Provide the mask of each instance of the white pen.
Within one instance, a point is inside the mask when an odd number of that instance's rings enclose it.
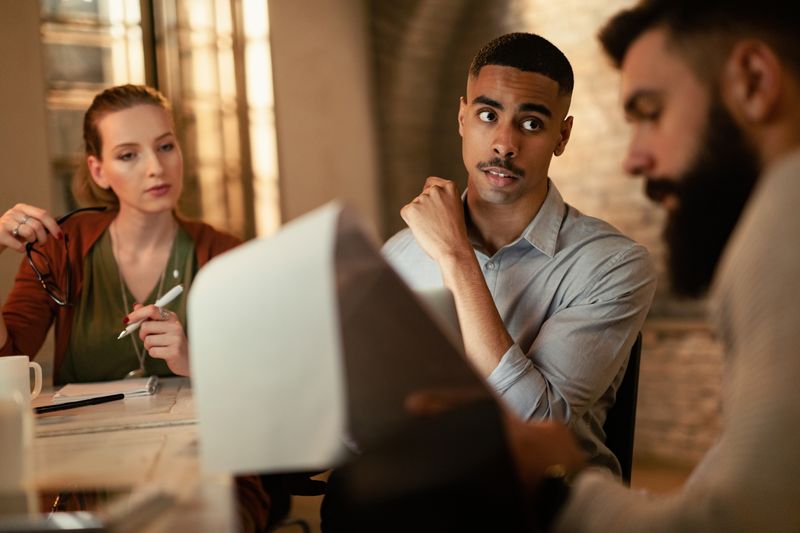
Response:
[[[180,283],[171,289],[155,302],[155,306],[160,308],[165,306],[171,302],[183,292],[183,287]],[[129,324],[119,335],[117,339],[121,339],[124,337],[137,330],[145,320],[143,320]]]

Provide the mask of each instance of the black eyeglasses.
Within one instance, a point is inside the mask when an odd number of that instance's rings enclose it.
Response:
[[[57,284],[54,278],[49,260],[46,255],[35,248],[38,242],[30,242],[26,244],[27,259],[33,270],[37,279],[50,297],[54,302],[61,306],[68,306],[71,298],[71,264],[69,259],[68,236],[65,232],[63,238],[66,257],[66,278],[65,287],[63,288]],[[68,213],[56,219],[57,224],[61,224],[74,214],[87,211],[105,211],[107,207],[88,207],[78,209]]]

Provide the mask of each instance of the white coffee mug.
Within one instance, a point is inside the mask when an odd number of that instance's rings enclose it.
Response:
[[[42,370],[39,364],[31,361],[27,355],[0,356],[0,394],[18,392],[22,398],[24,411],[29,415],[31,411],[31,400],[37,397],[41,391],[42,385]],[[32,416],[25,417],[23,434],[26,444],[32,443],[34,435],[34,426]],[[31,390],[30,369],[34,370],[33,390]]]
[[[26,410],[22,395],[17,391],[0,391],[0,494],[4,494],[21,488],[25,479],[26,461],[25,454],[26,450],[24,434],[25,430],[25,416],[29,414]]]
[[[14,391],[18,391],[29,404],[31,400],[37,397],[41,391],[42,385],[42,371],[41,367],[38,363],[31,361],[27,355],[14,355],[8,356],[0,357],[0,392]],[[34,381],[33,390],[31,390],[30,373],[31,367],[34,371]]]
[[[32,447],[26,444],[24,436],[24,427],[31,424],[33,415],[31,411],[25,408],[22,395],[16,391],[11,392],[0,392],[0,517],[10,515],[28,515],[38,510],[38,499],[33,480],[33,464]]]

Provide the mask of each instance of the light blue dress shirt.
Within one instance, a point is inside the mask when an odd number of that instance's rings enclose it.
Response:
[[[656,284],[655,270],[647,250],[601,220],[584,215],[564,201],[553,183],[549,180],[547,196],[539,211],[519,237],[490,257],[476,248],[475,253],[498,311],[514,343],[487,379],[514,412],[526,419],[551,419],[567,423],[574,431],[593,464],[605,466],[618,474],[620,470],[617,460],[604,444],[605,436],[602,427],[624,373],[630,351],[651,304]],[[413,289],[443,287],[439,266],[419,247],[410,229],[403,229],[383,246],[384,256]]]

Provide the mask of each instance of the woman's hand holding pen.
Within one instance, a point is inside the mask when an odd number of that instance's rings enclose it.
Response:
[[[140,304],[134,304],[134,311],[127,315],[126,324],[144,320],[137,333],[144,343],[144,347],[152,358],[164,359],[171,371],[178,375],[188,376],[190,372],[188,353],[188,342],[183,327],[175,313],[153,305],[144,306]]]

